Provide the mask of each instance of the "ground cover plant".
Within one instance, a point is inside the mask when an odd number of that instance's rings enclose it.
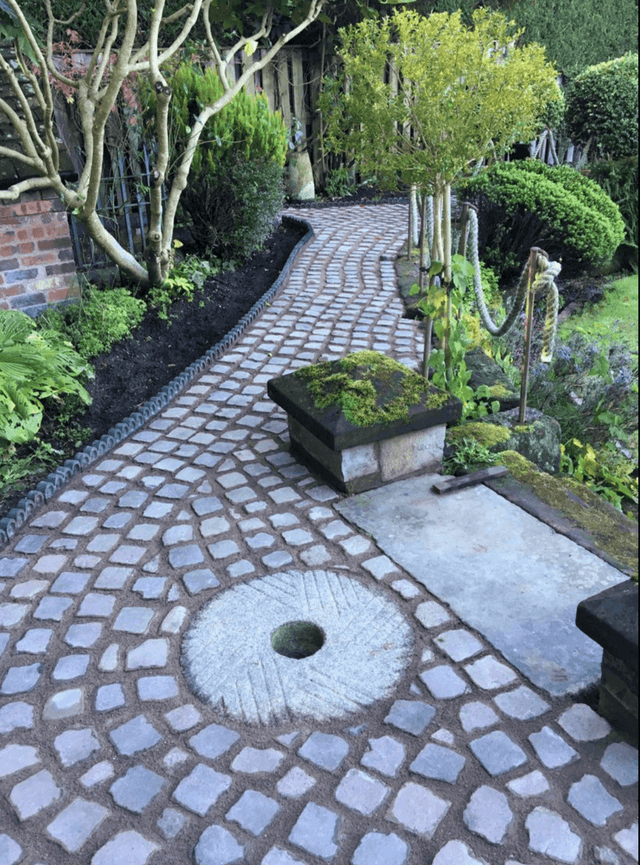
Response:
[[[13,457],[17,445],[28,443],[36,438],[43,419],[43,399],[60,399],[63,394],[74,394],[85,403],[90,403],[90,397],[80,380],[90,371],[82,358],[62,335],[52,330],[39,328],[30,317],[19,311],[0,309],[0,459],[8,460]]]
[[[557,335],[552,363],[543,363],[538,360],[542,343],[542,314],[536,313],[532,344],[533,361],[530,371],[527,405],[555,418],[560,423],[562,448],[561,474],[583,482],[611,503],[637,519],[638,491],[637,469],[638,459],[638,353],[637,330],[638,276],[629,276],[602,284],[598,304],[576,304],[579,310],[562,324]],[[523,346],[522,330],[518,329],[497,340],[496,355],[515,385],[519,388]],[[453,455],[452,467],[463,459],[473,468],[486,465],[486,453],[481,453],[484,460],[471,460],[468,443],[460,442],[467,449],[460,458]],[[575,282],[576,297],[584,296],[584,280]]]

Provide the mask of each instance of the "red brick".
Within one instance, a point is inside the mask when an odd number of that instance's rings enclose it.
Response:
[[[17,232],[17,238],[22,241],[28,241],[32,232],[25,230],[27,229],[22,229]]]
[[[0,261],[6,260],[8,258],[16,254],[17,250],[16,246],[11,246],[7,245],[9,246],[4,246],[0,247]]]
[[[30,266],[51,264],[57,262],[57,256],[53,253],[47,253],[45,254],[40,254],[24,257],[21,260],[21,265],[25,267]]]
[[[63,264],[47,265],[46,270],[47,276],[57,275],[65,273],[71,273],[75,272],[75,263],[70,262]]]
[[[41,226],[34,226],[31,231],[31,235],[34,239],[45,238],[45,229]]]
[[[25,215],[42,214],[51,211],[52,207],[51,201],[33,200],[35,201],[29,201],[22,203],[21,208],[22,208],[21,212]]]
[[[61,301],[67,299],[69,292],[67,288],[56,289],[46,292],[47,298],[47,302],[51,303]]]
[[[69,239],[69,234],[68,227],[65,220],[65,223],[61,224],[60,223],[47,226],[45,233],[48,238],[65,238]]]
[[[26,288],[24,284],[15,285],[8,287],[2,289],[2,297],[10,297],[26,293]]]
[[[35,244],[31,242],[26,242],[19,245],[18,250],[19,254],[25,255],[35,250]],[[2,250],[0,250],[0,255],[2,255]]]
[[[70,247],[70,240],[67,236],[54,239],[40,240],[38,243],[38,249],[44,251],[56,249],[61,249]]]

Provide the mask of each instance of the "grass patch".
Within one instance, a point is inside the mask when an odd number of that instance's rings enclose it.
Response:
[[[573,316],[560,327],[560,338],[565,339],[572,333],[579,331],[590,337],[597,337],[598,341],[607,346],[622,342],[636,357],[638,352],[638,275],[634,274],[617,280],[606,287],[604,296],[599,302],[588,307],[579,314]]]

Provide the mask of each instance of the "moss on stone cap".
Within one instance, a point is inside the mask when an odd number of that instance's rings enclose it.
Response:
[[[316,407],[322,409],[334,405],[340,406],[346,419],[355,426],[363,427],[400,420],[408,420],[410,406],[419,405],[433,409],[443,407],[450,399],[449,394],[434,387],[419,374],[410,370],[402,364],[375,351],[363,351],[350,354],[338,361],[327,361],[299,369],[295,375],[305,380]]]

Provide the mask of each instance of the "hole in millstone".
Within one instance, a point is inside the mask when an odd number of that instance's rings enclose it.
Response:
[[[289,658],[300,659],[308,657],[316,653],[324,643],[324,634],[320,627],[310,621],[294,621],[283,624],[274,631],[271,636],[272,648],[279,654]]]

